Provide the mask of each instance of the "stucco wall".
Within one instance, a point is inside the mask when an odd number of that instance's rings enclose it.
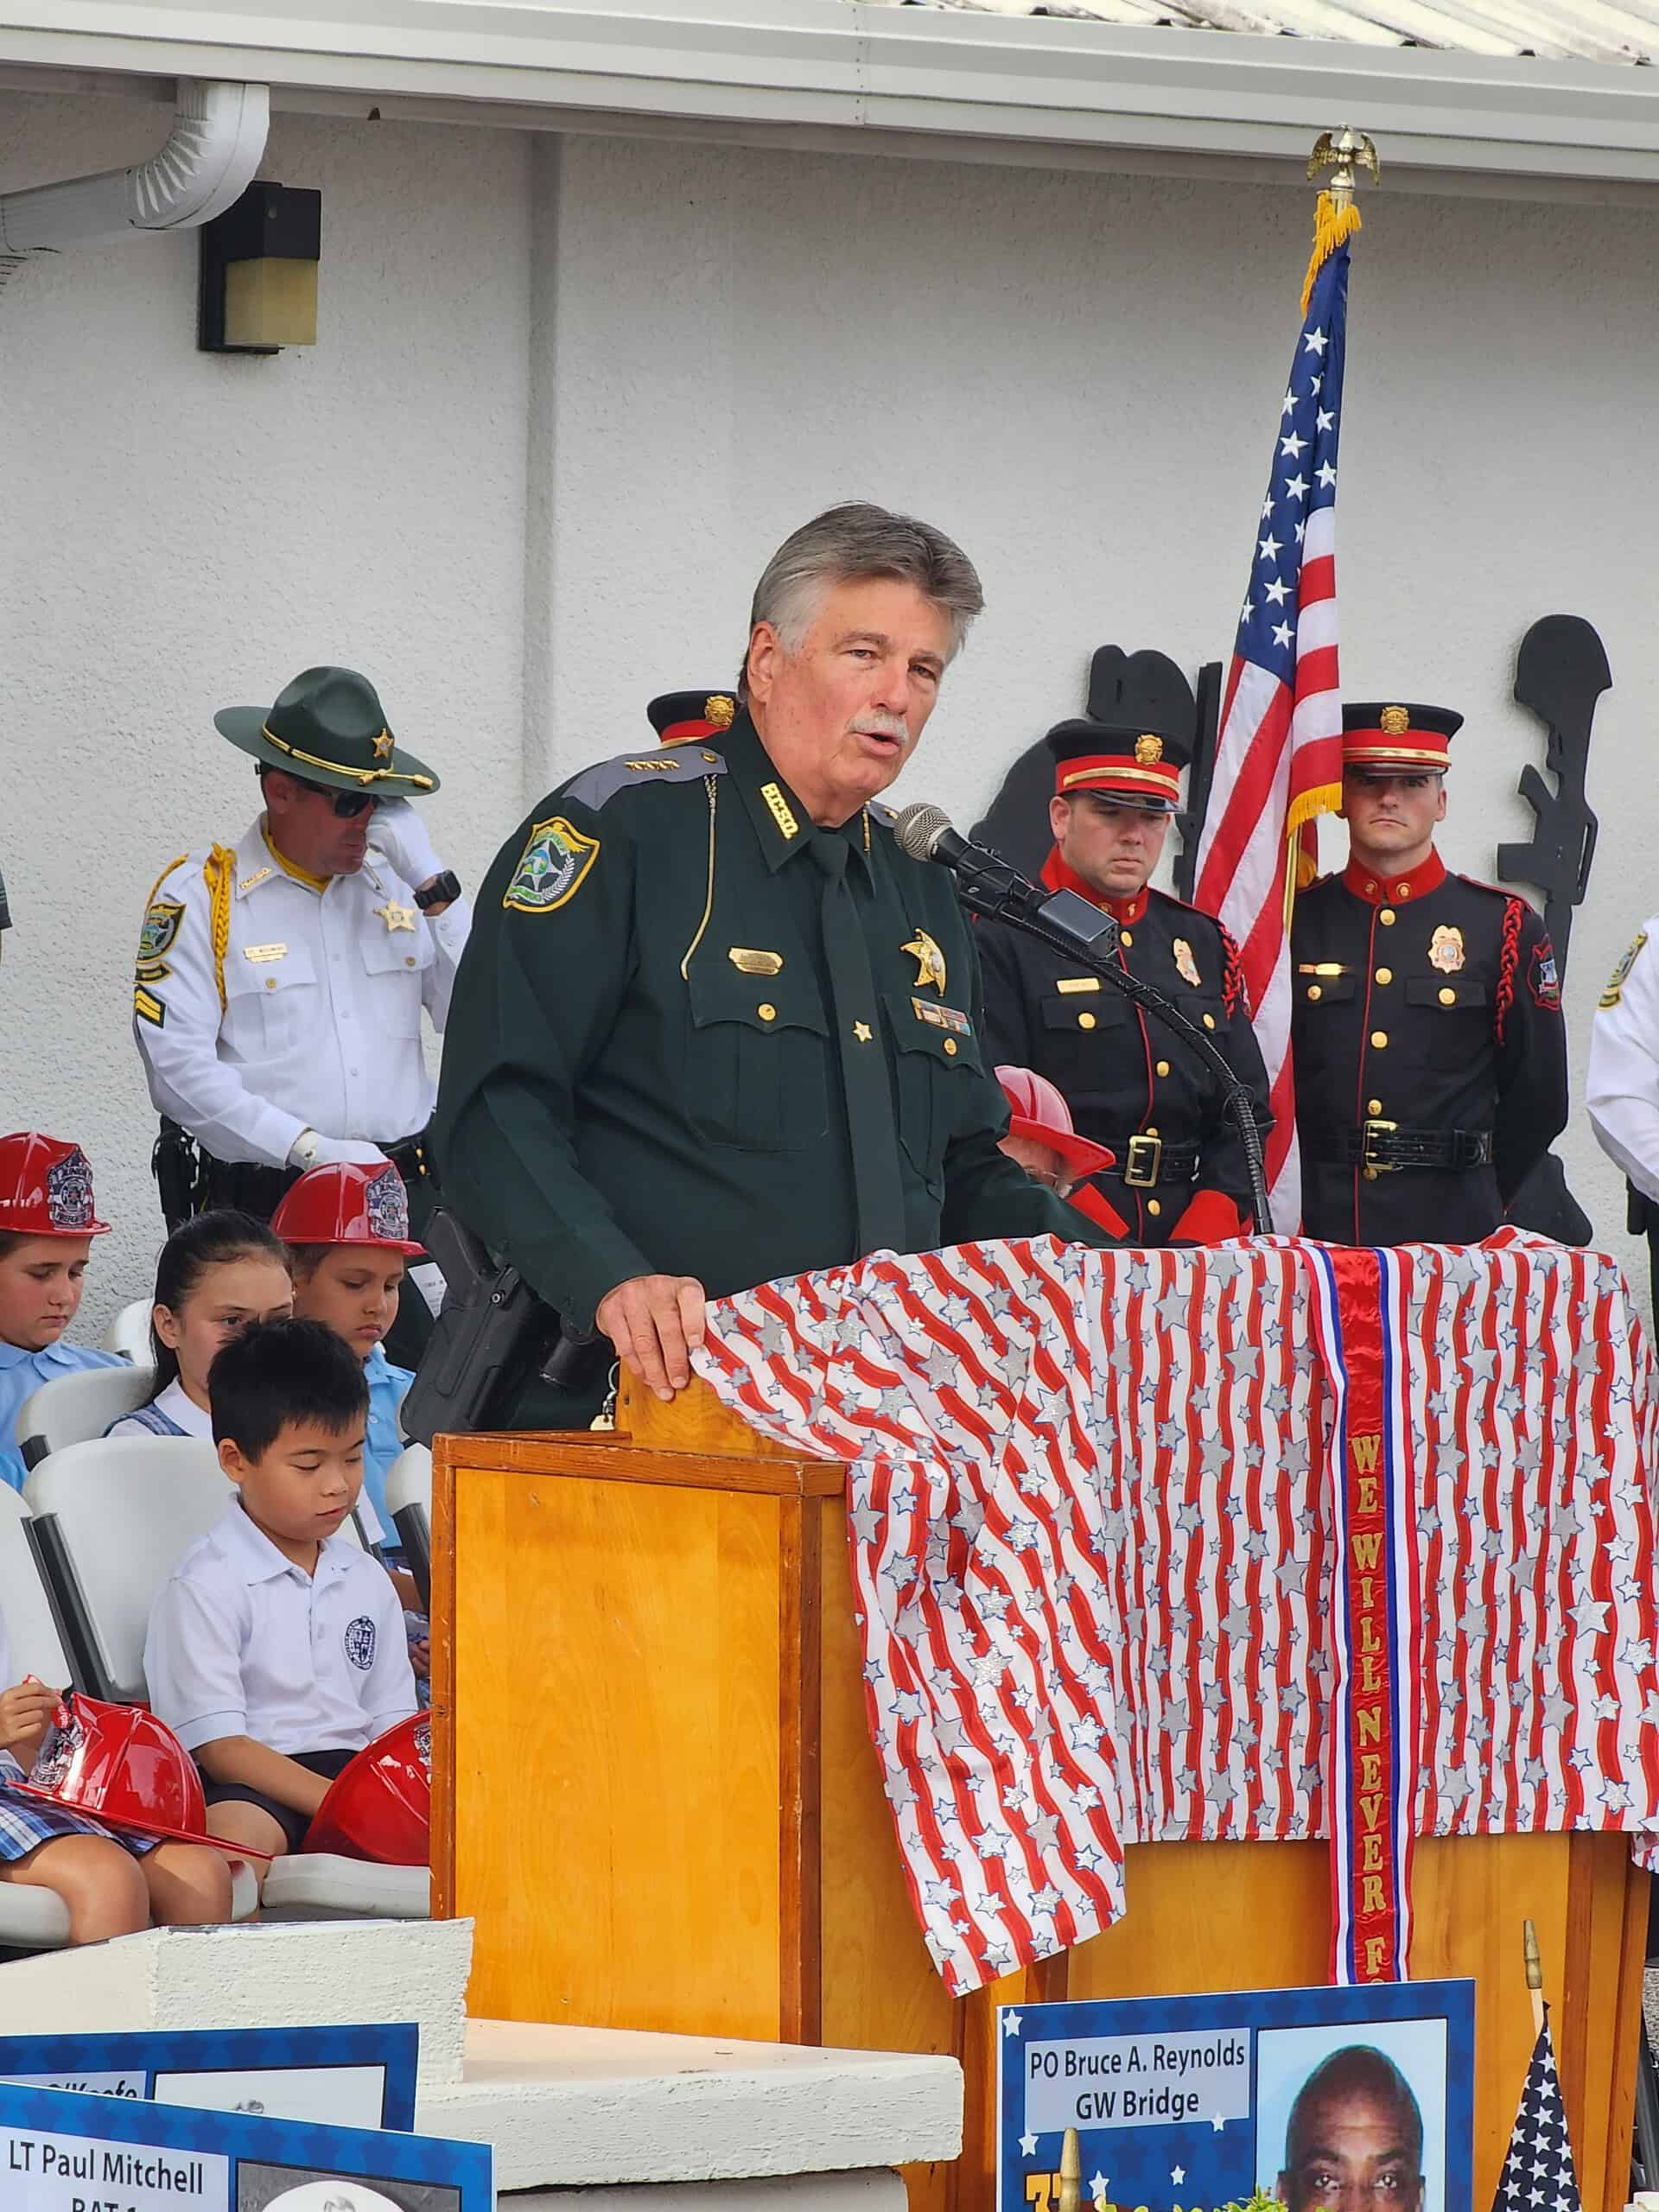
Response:
[[[195,351],[196,240],[140,238],[30,264],[0,294],[0,855],[15,913],[0,971],[0,1126],[39,1125],[79,1138],[93,1161],[101,1209],[116,1230],[97,1252],[78,1334],[89,1335],[118,1301],[147,1291],[162,1225],[147,1163],[155,1124],[130,1036],[132,950],[147,887],[186,849],[238,836],[257,808],[252,766],[213,732],[215,707],[268,699],[304,665],[334,659],[362,667],[378,682],[393,728],[446,779],[429,813],[441,850],[474,879],[518,809],[527,317],[526,145],[513,134],[277,118],[262,174],[323,192],[319,345],[267,359],[213,357]],[[169,111],[125,101],[0,97],[0,189],[141,159],[162,142]]]
[[[575,764],[639,741],[652,691],[733,677],[754,574],[782,534],[823,504],[855,495],[914,507],[953,530],[982,568],[990,609],[952,677],[906,791],[977,813],[1013,754],[1078,702],[1092,646],[1159,645],[1189,664],[1227,653],[1296,321],[1307,194],[1257,188],[278,117],[264,172],[325,194],[320,345],[265,362],[195,353],[194,242],[144,239],[28,266],[0,296],[5,471],[0,481],[0,743],[5,760],[0,851],[17,916],[0,973],[0,1123],[38,1122],[81,1136],[118,1233],[98,1259],[86,1319],[142,1291],[159,1224],[146,1166],[152,1122],[128,1032],[130,951],[145,888],[181,849],[245,825],[252,772],[211,730],[215,705],[268,696],[307,661],[340,657],[375,675],[396,726],[448,779],[430,812],[442,849],[473,880],[530,798]],[[1344,664],[1350,694],[1444,699],[1465,709],[1444,849],[1454,865],[1490,874],[1496,842],[1529,829],[1513,784],[1543,733],[1508,696],[1515,643],[1540,613],[1582,612],[1602,630],[1617,682],[1600,714],[1590,782],[1605,819],[1596,880],[1573,942],[1567,994],[1578,1081],[1596,991],[1656,893],[1643,706],[1659,673],[1651,522],[1659,498],[1651,378],[1659,304],[1629,273],[1653,263],[1659,215],[1382,194],[1356,251],[1339,532]],[[0,188],[138,157],[159,143],[165,111],[118,101],[0,96]],[[1607,1241],[1623,1251],[1621,1194],[1578,1112],[1564,1147],[1571,1180]]]
[[[554,759],[639,728],[638,702],[657,687],[730,679],[757,569],[785,531],[831,499],[865,495],[916,508],[956,533],[982,569],[989,609],[952,675],[905,789],[974,817],[1014,754],[1081,700],[1089,652],[1100,642],[1159,645],[1189,665],[1228,655],[1293,342],[1311,199],[1306,191],[569,139],[560,156],[556,527],[588,588],[555,598]],[[1542,758],[1542,728],[1509,698],[1516,644],[1536,615],[1574,611],[1598,624],[1616,677],[1598,720],[1590,788],[1604,819],[1595,879],[1573,937],[1567,997],[1574,1046],[1575,1118],[1560,1149],[1599,1234],[1624,1253],[1623,1194],[1576,1105],[1593,1001],[1622,944],[1658,900],[1646,709],[1659,677],[1654,547],[1659,468],[1653,379],[1659,300],[1630,278],[1659,248],[1659,215],[1382,194],[1355,248],[1338,530],[1343,666],[1349,695],[1443,700],[1465,710],[1443,849],[1452,866],[1490,876],[1497,843],[1531,828],[1513,787],[1522,761]],[[607,616],[619,604],[635,610],[625,635]]]

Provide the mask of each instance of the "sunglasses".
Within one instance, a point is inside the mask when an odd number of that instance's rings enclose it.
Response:
[[[300,779],[296,779],[308,793],[324,798],[331,802],[333,814],[342,819],[355,819],[378,804],[377,798],[371,793],[337,791],[330,787],[320,786]]]

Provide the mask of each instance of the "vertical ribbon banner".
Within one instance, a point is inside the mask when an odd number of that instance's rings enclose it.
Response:
[[[1414,1830],[1414,1780],[1419,1738],[1417,1585],[1411,1443],[1402,1382],[1403,1313],[1400,1262],[1390,1250],[1309,1247],[1315,1282],[1313,1321],[1333,1402],[1329,1459],[1334,1518],[1333,1700],[1325,1741],[1332,1876],[1332,1980],[1340,1984],[1407,1979],[1411,1934],[1410,1875]]]

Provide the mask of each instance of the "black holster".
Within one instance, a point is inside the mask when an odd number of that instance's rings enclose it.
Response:
[[[168,1235],[205,1207],[202,1160],[193,1137],[177,1122],[163,1116],[152,1152],[151,1171],[156,1181]]]
[[[400,1423],[408,1437],[429,1446],[438,1433],[464,1433],[499,1426],[534,1372],[557,1387],[580,1387],[609,1352],[601,1339],[567,1331],[556,1313],[538,1298],[515,1268],[497,1264],[481,1243],[448,1207],[435,1206],[423,1230],[426,1248],[445,1277],[443,1306],[399,1413]]]

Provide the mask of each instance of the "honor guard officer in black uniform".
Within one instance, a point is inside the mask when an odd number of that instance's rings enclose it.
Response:
[[[901,852],[879,798],[911,755],[982,593],[962,551],[931,526],[861,504],[828,512],[785,541],[756,586],[741,704],[726,728],[588,767],[549,794],[503,849],[485,882],[446,1037],[435,1134],[447,1198],[472,1231],[577,1333],[596,1332],[660,1395],[685,1384],[708,1298],[881,1250],[924,1251],[967,1238],[1049,1235],[1096,1243],[1102,1236],[998,1149],[1009,1117],[982,1038],[979,968],[949,873]],[[572,1427],[596,1411],[611,1351],[600,1345],[599,1373],[506,1411],[512,1423]]]
[[[1306,1235],[1339,1243],[1470,1243],[1485,1236],[1566,1122],[1568,1105],[1565,1032],[1554,956],[1541,920],[1522,899],[1446,870],[1433,845],[1434,825],[1445,817],[1444,777],[1459,714],[1423,705],[1369,703],[1344,707],[1343,809],[1351,836],[1349,864],[1298,897],[1292,928],[1294,1066]]]
[[[1003,924],[984,922],[976,932],[985,979],[987,1032],[995,1059],[1033,1068],[1062,1091],[1079,1135],[1112,1151],[1116,1167],[1090,1179],[1128,1225],[1129,1241],[1141,1245],[1215,1242],[1249,1228],[1249,1184],[1243,1146],[1216,1077],[1190,1046],[1075,960]],[[1058,724],[1046,739],[1057,766],[1049,818],[1055,842],[1042,874],[1050,888],[1071,890],[1111,914],[1121,926],[1117,962],[1164,992],[1191,1020],[1208,1030],[1253,1096],[1261,1130],[1270,1126],[1266,1073],[1244,996],[1236,949],[1216,919],[1148,885],[1177,803],[1192,708],[1179,672],[1160,654],[1119,660],[1116,683],[1144,711],[1125,722],[1077,719]],[[1097,655],[1090,699],[1101,702],[1103,675]],[[1166,711],[1148,713],[1161,693]]]

